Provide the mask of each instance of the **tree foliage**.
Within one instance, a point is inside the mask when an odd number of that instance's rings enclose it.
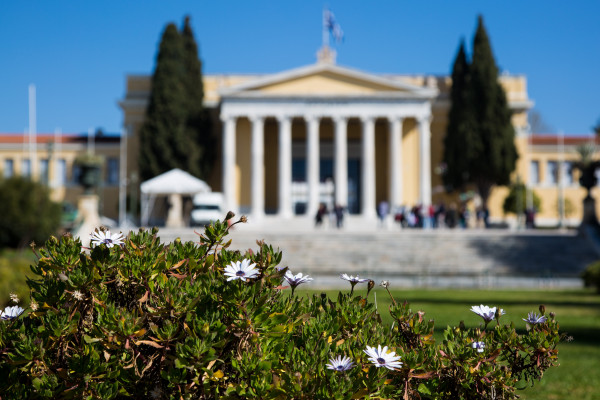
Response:
[[[47,240],[49,236],[56,233],[60,226],[61,208],[59,204],[52,201],[49,196],[49,192],[47,187],[39,183],[23,177],[12,177],[0,181],[0,206],[4,215],[0,219],[0,247],[20,248],[27,245],[32,241],[42,243]]]
[[[203,87],[200,62],[196,44],[189,22],[189,18],[186,18],[182,34],[173,23],[168,24],[164,30],[158,52],[155,70],[152,79],[152,89],[144,123],[140,131],[140,145],[139,166],[142,179],[146,180],[174,168],[179,168],[205,180],[212,165],[211,132],[203,106]]]
[[[121,245],[93,244],[90,249],[82,248],[80,240],[67,235],[49,240],[39,252],[39,260],[31,268],[34,275],[28,281],[31,291],[30,308],[20,315],[13,311],[0,322],[0,391],[3,399],[47,398],[56,399],[122,399],[126,398],[187,399],[348,399],[368,398],[437,400],[472,399],[517,399],[516,387],[536,383],[547,368],[557,364],[558,344],[562,337],[553,314],[540,307],[542,318],[528,318],[527,332],[518,333],[499,308],[473,307],[484,319],[479,327],[467,328],[462,322],[456,327],[447,327],[440,342],[433,337],[434,322],[421,311],[413,311],[407,302],[393,299],[389,311],[393,324],[383,323],[372,293],[373,281],[339,292],[338,296],[295,294],[284,285],[288,267],[278,267],[283,253],[259,240],[257,249],[243,252],[230,249],[231,240],[227,240],[231,216],[208,226],[197,242],[161,243],[156,229],[129,234]],[[346,371],[329,369],[327,363],[343,355],[353,362]],[[242,279],[230,267],[244,261],[253,272]],[[386,369],[380,360],[389,357],[388,349],[399,357],[401,363]],[[378,358],[367,356],[365,349],[385,347]]]
[[[534,191],[530,190],[528,191],[524,183],[515,183],[510,186],[509,193],[505,199],[503,205],[503,209],[504,213],[522,214],[527,208],[527,197],[530,195],[533,201],[533,207],[537,212],[541,212],[541,201],[538,195]]]
[[[445,142],[444,161],[447,167],[444,182],[450,189],[460,189],[467,185],[475,185],[485,205],[494,185],[505,185],[510,183],[510,174],[515,168],[518,156],[514,142],[515,133],[511,121],[511,114],[504,91],[498,80],[498,72],[487,33],[480,15],[473,45],[473,54],[471,64],[467,61],[463,45],[461,44],[454,65],[452,77],[459,87],[452,89],[451,96],[452,103],[449,113],[449,120]]]

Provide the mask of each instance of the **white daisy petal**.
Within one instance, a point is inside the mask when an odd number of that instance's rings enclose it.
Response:
[[[526,322],[533,325],[537,324],[544,323],[547,321],[547,317],[543,316],[538,316],[538,314],[533,312],[529,312],[531,313],[528,313],[528,317],[523,319]]]
[[[304,275],[301,273],[296,274],[298,275],[294,275],[289,269],[285,274],[284,278],[288,283],[290,286],[294,288],[300,284],[309,282],[313,280],[309,275]]]
[[[255,268],[256,264],[251,263],[250,259],[245,259],[240,262],[240,261],[233,262],[225,267],[224,275],[228,277],[227,281],[238,279],[244,281],[254,278],[258,276],[260,272]]]
[[[3,320],[11,320],[18,317],[21,313],[23,313],[24,309],[18,306],[14,306],[10,307],[6,307],[4,311],[0,312],[0,319]]]
[[[368,346],[364,351],[369,357],[369,361],[371,361],[377,368],[382,367],[392,370],[402,367],[402,362],[400,362],[401,356],[397,356],[395,352],[389,351],[387,345],[382,349],[380,344],[377,349],[373,347]]]
[[[354,367],[354,363],[352,362],[350,358],[345,356],[342,359],[342,356],[338,356],[337,358],[331,358],[329,364],[326,364],[327,368],[333,370],[342,372],[350,369]]]

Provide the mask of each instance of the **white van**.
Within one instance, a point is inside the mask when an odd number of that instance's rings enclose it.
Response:
[[[211,192],[207,193],[196,194],[193,198],[193,208],[191,212],[191,225],[206,225],[215,220],[221,220],[225,218],[225,214],[223,210],[224,198],[222,193],[216,192]]]

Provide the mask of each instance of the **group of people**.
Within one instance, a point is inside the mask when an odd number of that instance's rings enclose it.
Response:
[[[438,228],[442,227],[453,228],[468,228],[471,213],[465,205],[458,207],[454,202],[447,208],[443,202],[436,205],[430,205],[425,207],[419,204],[412,207],[408,207],[403,205],[392,210],[387,202],[383,201],[377,205],[377,213],[381,226],[385,226],[391,218],[396,223],[400,224],[404,228]],[[332,226],[334,225],[339,228],[343,227],[343,223],[345,210],[343,206],[336,204],[329,211],[326,205],[321,203],[315,216],[315,226],[318,227],[328,222]],[[489,227],[489,213],[487,208],[479,207],[476,211],[477,227]]]
[[[343,226],[343,220],[345,211],[343,207],[339,204],[335,204],[333,208],[331,216],[335,219],[335,224],[338,229]],[[324,203],[321,203],[317,211],[315,218],[315,226],[319,227],[323,224],[324,220],[326,220],[329,214],[327,207]]]
[[[398,207],[393,213],[394,221],[405,228],[438,228],[442,227],[451,228],[468,228],[470,225],[471,212],[466,205],[457,206],[456,203],[451,203],[448,208],[443,202],[435,205],[424,206],[420,204],[411,207],[403,206]],[[489,211],[484,207],[478,207],[476,211],[476,227],[485,228],[489,227]],[[388,216],[385,212],[387,205],[382,202],[378,208],[378,215],[382,224]]]
[[[409,207],[404,205],[391,209],[387,201],[382,201],[377,206],[377,214],[380,226],[385,227],[392,220],[403,228],[460,228],[464,229],[473,227],[478,228],[490,228],[489,211],[486,206],[477,206],[473,213],[465,203],[459,206],[455,203],[451,203],[448,207],[443,202],[426,206],[419,204]],[[330,212],[324,203],[321,203],[315,216],[315,227],[321,226],[326,222],[338,228],[343,228],[345,208],[339,204],[335,204]],[[535,228],[535,210],[527,208],[525,214],[526,228]]]

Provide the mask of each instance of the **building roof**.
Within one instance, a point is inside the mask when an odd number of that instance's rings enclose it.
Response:
[[[40,133],[35,135],[35,142],[39,144],[56,143],[86,143],[88,140],[88,134],[59,134],[61,135],[54,134]],[[0,133],[0,144],[14,144],[29,143],[29,135],[26,133],[13,134],[15,133]],[[93,138],[95,143],[118,143],[120,140],[120,136],[112,134],[105,134],[101,135],[94,135]]]
[[[561,136],[557,134],[532,134],[530,139],[532,145],[560,145]],[[595,135],[594,136],[586,135],[579,135],[575,136],[571,135],[562,135],[563,145],[577,145],[587,143],[593,141],[597,144],[600,144],[600,138]]]

